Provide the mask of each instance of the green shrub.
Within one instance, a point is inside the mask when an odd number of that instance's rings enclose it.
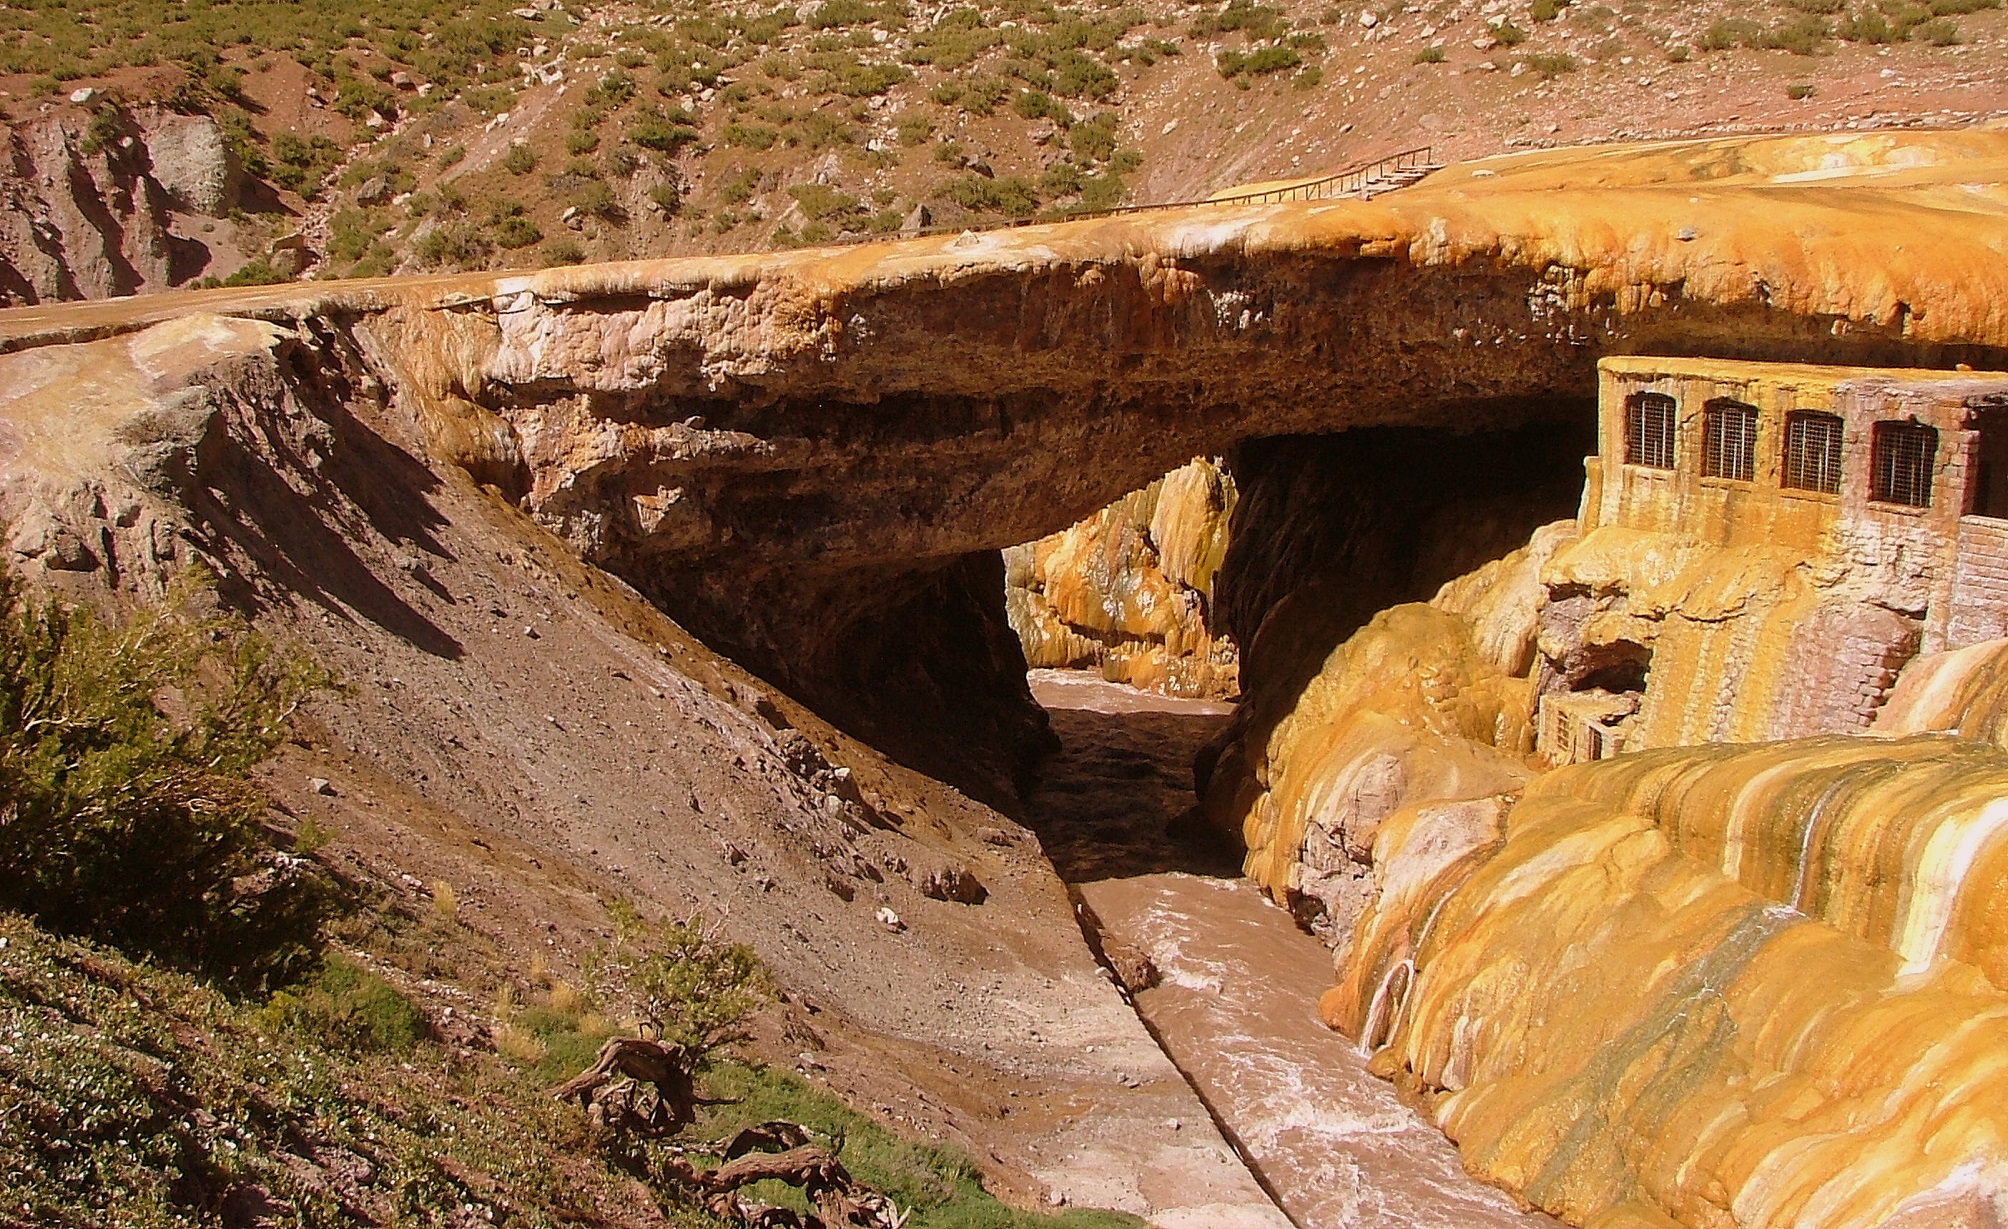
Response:
[[[588,129],[575,129],[567,133],[564,145],[567,154],[580,155],[592,153],[599,147],[600,140],[597,134]]]
[[[1515,25],[1510,21],[1502,21],[1496,24],[1488,26],[1488,32],[1500,45],[1508,47],[1516,46],[1525,41],[1528,36],[1526,31]]]
[[[812,150],[819,150],[839,145],[855,144],[857,137],[856,129],[848,120],[839,115],[819,111],[807,115],[792,129],[790,144],[805,144]]]
[[[1795,83],[1788,86],[1786,92],[1789,99],[1796,101],[1802,101],[1813,97],[1816,91],[1815,86],[1809,83]]]
[[[856,197],[831,186],[819,183],[808,183],[793,186],[787,191],[799,204],[804,215],[812,221],[838,220],[843,221],[864,213],[862,204]]]
[[[1048,116],[1063,127],[1071,125],[1074,118],[1064,105],[1059,103],[1042,89],[1021,90],[1012,100],[1013,111],[1023,119],[1034,120]]]
[[[1069,162],[1061,161],[1049,166],[1040,178],[1039,189],[1047,197],[1057,197],[1075,195],[1081,191],[1083,178],[1080,168]]]
[[[363,122],[373,111],[386,119],[394,119],[397,112],[395,100],[390,92],[374,82],[351,77],[340,84],[333,106],[336,111],[352,121]]]
[[[760,151],[770,150],[780,138],[779,130],[764,125],[733,122],[726,125],[722,135],[726,145]]]
[[[1557,19],[1571,0],[1534,0],[1529,14],[1535,22],[1551,22]]]
[[[1702,36],[1699,45],[1704,51],[1720,51],[1739,46],[1752,49],[1785,50],[1801,55],[1814,55],[1837,33],[1821,17],[1808,13],[1787,19],[1769,28],[1747,18],[1727,18],[1716,21]],[[1856,41],[1875,41],[1869,38]]]
[[[1422,48],[1415,53],[1411,62],[1416,65],[1439,64],[1446,62],[1447,56],[1445,48],[1439,45]]]
[[[1230,0],[1228,6],[1220,12],[1203,17],[1193,23],[1188,32],[1193,38],[1210,38],[1222,33],[1241,32],[1251,41],[1280,38],[1286,32],[1287,24],[1283,10],[1247,0]]]
[[[1094,162],[1106,161],[1115,155],[1117,140],[1117,116],[1111,112],[1103,112],[1086,121],[1075,124],[1068,132],[1069,147],[1077,157]]]
[[[1948,18],[1936,17],[1916,25],[1911,32],[1913,36],[1939,47],[1960,45],[1964,40],[1957,24]]]
[[[1016,89],[1008,80],[994,76],[975,76],[956,84],[938,87],[931,96],[935,101],[948,105],[957,105],[971,114],[985,117],[992,114],[996,107],[1014,95]]]
[[[382,978],[342,955],[330,953],[313,976],[292,988],[275,993],[261,1014],[268,1027],[289,1030],[320,1045],[353,1053],[401,1053],[410,1051],[427,1032],[424,1017],[413,1003]]]
[[[96,154],[115,145],[126,133],[125,116],[116,106],[103,106],[93,112],[79,143],[79,151],[88,156]]]
[[[659,113],[647,112],[636,117],[629,125],[625,134],[626,139],[634,145],[661,153],[673,153],[683,145],[696,142],[700,135],[695,125],[680,113],[673,119]]]
[[[1055,90],[1064,96],[1103,99],[1116,92],[1121,81],[1114,71],[1080,51],[1069,51],[1060,56],[1055,67]]]
[[[248,262],[219,282],[220,286],[233,287],[280,284],[292,280],[290,276],[281,272],[271,264],[267,258],[259,257]]]
[[[1539,53],[1526,56],[1522,61],[1528,69],[1546,80],[1550,80],[1561,74],[1577,71],[1579,65],[1573,56],[1563,53]]]
[[[289,718],[306,696],[334,680],[298,652],[283,651],[230,616],[187,616],[200,577],[180,581],[165,602],[119,620],[27,596],[14,574],[0,569],[0,816],[0,904],[32,914],[48,929],[93,937],[251,986],[285,979],[305,963],[328,898],[308,867],[270,853],[258,834],[266,800],[245,776],[277,746]]]
[[[926,115],[906,115],[899,120],[897,126],[897,139],[902,146],[915,147],[925,143],[932,136],[935,126],[934,121]]]
[[[512,143],[501,159],[500,164],[503,169],[513,175],[521,176],[529,174],[535,170],[539,163],[538,156],[524,143],[519,141]]]
[[[634,79],[624,71],[615,70],[605,75],[583,94],[583,102],[589,107],[617,108],[634,98],[638,88]]]
[[[741,167],[738,171],[719,181],[716,191],[720,200],[729,205],[738,205],[750,200],[759,184],[761,173],[755,167]]]
[[[702,918],[650,923],[626,900],[612,903],[613,936],[587,960],[587,975],[596,996],[606,1002],[625,1002],[661,1039],[681,1045],[702,1065],[721,1051],[747,1038],[746,1023],[749,1015],[771,997],[771,983],[752,948],[722,941],[706,930]]]
[[[270,149],[271,182],[284,189],[296,192],[305,198],[312,199],[330,170],[342,155],[340,149],[331,139],[320,135],[304,140],[291,133],[281,132],[272,138]]]
[[[1765,33],[1760,45],[1766,49],[1782,49],[1797,55],[1814,55],[1834,36],[1831,27],[1818,16],[1807,14],[1785,20]]]
[[[435,268],[455,267],[470,268],[485,258],[492,248],[492,244],[478,228],[466,223],[438,226],[420,237],[415,247],[416,256],[424,265]]]
[[[1762,28],[1755,22],[1745,18],[1725,18],[1715,22],[1704,32],[1699,40],[1699,47],[1705,51],[1715,51],[1728,50],[1738,46],[1753,45],[1761,36]]]
[[[1234,78],[1246,75],[1265,75],[1297,68],[1303,62],[1300,53],[1288,47],[1265,47],[1246,54],[1224,49],[1216,57],[1216,68],[1223,77]]]
[[[894,64],[877,65],[852,62],[840,66],[825,76],[818,85],[821,91],[827,93],[837,93],[856,98],[880,95],[912,78],[909,70]]]
[[[968,174],[944,181],[935,188],[936,197],[956,204],[969,211],[997,213],[1012,217],[1027,217],[1036,212],[1039,204],[1038,192],[1030,182],[1018,177],[994,179],[975,174]]]
[[[723,1139],[741,1127],[777,1119],[800,1123],[822,1140],[840,1142],[842,1162],[859,1180],[891,1197],[902,1209],[915,1209],[913,1225],[936,1229],[1136,1229],[1142,1222],[1124,1213],[1085,1209],[1051,1212],[1011,1210],[982,1189],[979,1171],[969,1157],[950,1147],[903,1138],[798,1077],[777,1068],[730,1062],[720,1064],[708,1082],[712,1095],[730,1103],[703,1111],[700,1128],[707,1137]]]
[[[813,29],[821,30],[881,22],[897,15],[894,10],[882,8],[865,0],[824,0],[808,15],[807,24]]]
[[[916,36],[905,58],[909,63],[931,65],[946,71],[962,68],[1002,41],[1000,34],[986,26],[980,13],[974,8],[961,8],[946,14],[931,27]]]
[[[625,220],[625,213],[611,188],[600,179],[592,179],[575,187],[567,196],[568,203],[582,214],[610,222],[620,222]]]
[[[577,242],[568,238],[559,238],[546,243],[541,251],[544,259],[548,265],[569,265],[583,263],[586,254]]]
[[[518,214],[499,219],[493,226],[493,233],[496,243],[503,248],[513,250],[524,248],[540,242],[543,237],[541,230],[532,219]]]

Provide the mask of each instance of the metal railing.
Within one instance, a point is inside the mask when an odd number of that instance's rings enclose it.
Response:
[[[1430,147],[1425,146],[1396,153],[1364,166],[1260,191],[1213,198],[1201,203],[1219,204],[1276,203],[1293,200],[1338,199],[1354,196],[1367,197],[1379,183],[1400,186],[1417,181],[1435,168]],[[1169,206],[1142,206],[1135,208],[1149,209]]]
[[[942,224],[894,234],[842,236],[830,241],[835,244],[881,242],[966,232],[983,232],[1204,206],[1225,206],[1355,197],[1370,199],[1372,195],[1412,184],[1436,169],[1430,146],[1399,151],[1378,160],[1322,176],[1245,193],[1216,197],[1120,206],[1109,209],[979,223]]]

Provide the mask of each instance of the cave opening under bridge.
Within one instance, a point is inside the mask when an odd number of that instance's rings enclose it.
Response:
[[[1330,650],[1387,605],[1427,600],[1441,584],[1524,544],[1534,527],[1574,515],[1583,483],[1583,457],[1594,451],[1595,399],[1588,392],[1471,413],[1465,421],[1513,423],[1489,429],[1375,427],[1337,433],[1262,436],[1225,442],[1220,466],[1238,492],[1227,527],[1225,551],[1204,602],[1203,623],[1238,661],[1241,686],[1215,699],[1243,698],[1232,724],[1273,720],[1287,710]],[[985,548],[941,560],[822,570],[763,570],[739,577],[773,595],[760,619],[746,620],[738,603],[722,609],[687,600],[701,584],[661,602],[700,634],[882,751],[1024,819],[1035,818],[1028,804],[1058,746],[1054,723],[1028,687],[1023,643],[1007,621],[1006,568],[1000,551]],[[1203,744],[1178,770],[1185,776],[1197,758],[1202,779],[1211,756]],[[1203,739],[1172,738],[1202,744],[1226,736],[1217,717]],[[1209,849],[1194,848],[1195,865],[1215,861]],[[1162,810],[1152,803],[1150,823],[1162,832]],[[1076,712],[1064,725],[1099,720]]]
[[[1031,668],[1032,695],[1045,710],[1058,746],[1041,759],[1016,811],[1038,834],[1063,877],[1074,882],[1171,870],[1214,874],[1238,872],[1239,847],[1204,823],[1197,806],[1223,744],[1272,724],[1289,710],[1331,650],[1388,605],[1429,600],[1440,586],[1522,546],[1536,527],[1575,515],[1595,428],[1580,404],[1564,400],[1551,420],[1511,429],[1466,433],[1414,428],[1370,428],[1332,435],[1269,437],[1243,441],[1218,459],[1201,458],[1055,535],[1006,550],[1006,613]],[[1242,687],[1234,667],[1244,655],[1250,668]]]

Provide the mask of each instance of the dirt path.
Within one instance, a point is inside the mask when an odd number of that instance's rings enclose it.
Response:
[[[1190,756],[1228,715],[1228,706],[1153,697],[1084,674],[1035,672],[1034,693],[1048,708],[1065,748],[1050,762],[1030,820],[1060,871],[1095,916],[1105,937],[1148,955],[1163,980],[1135,997],[1136,1009],[1298,1229],[1530,1229],[1555,1222],[1517,1209],[1504,1194],[1469,1177],[1449,1140],[1399,1101],[1392,1086],[1368,1074],[1353,1042],[1323,1026],[1315,1012],[1316,997],[1330,984],[1331,954],[1237,874],[1232,852],[1178,816],[1191,805]]]

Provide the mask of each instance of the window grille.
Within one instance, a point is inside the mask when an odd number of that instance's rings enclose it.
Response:
[[[1810,411],[1798,411],[1787,416],[1782,483],[1784,487],[1833,494],[1839,493],[1844,422],[1836,415]]]
[[[1935,455],[1938,433],[1934,428],[1913,422],[1879,422],[1874,425],[1872,449],[1873,494],[1875,500],[1917,507],[1930,507]]]
[[[1671,397],[1653,393],[1639,393],[1628,399],[1626,406],[1625,460],[1629,464],[1665,469],[1674,469],[1675,403]]]
[[[1754,478],[1754,461],[1758,414],[1754,407],[1734,401],[1718,400],[1706,404],[1704,419],[1704,476],[1748,482]]]

